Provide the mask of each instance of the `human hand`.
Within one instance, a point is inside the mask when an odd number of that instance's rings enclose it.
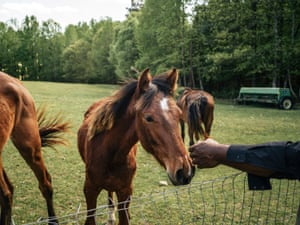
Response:
[[[204,141],[200,141],[194,145],[189,147],[190,155],[192,159],[193,164],[197,165],[198,168],[211,168],[215,167],[219,164],[224,160],[226,159],[226,157],[227,151],[229,146],[227,145],[220,144],[216,141],[212,139],[209,138]]]

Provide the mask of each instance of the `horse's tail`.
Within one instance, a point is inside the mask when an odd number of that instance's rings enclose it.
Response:
[[[206,123],[207,125],[207,119],[209,118],[205,118],[208,116],[206,116],[207,112],[208,109],[206,109],[208,106],[208,98],[205,96],[201,96],[200,101],[200,106],[201,118],[205,128],[203,134],[205,139],[207,139],[209,137],[210,129],[208,132],[207,128]],[[202,126],[201,127],[202,129]]]
[[[188,123],[192,130],[194,130],[194,132],[198,133],[206,138],[207,138],[207,135],[202,126],[202,124],[205,112],[205,108],[208,102],[207,97],[203,96],[202,96],[197,100],[192,102],[189,108],[188,119]]]
[[[41,142],[42,147],[50,147],[54,148],[54,145],[59,144],[67,145],[67,140],[61,136],[61,134],[67,132],[70,128],[71,127],[69,122],[64,122],[62,116],[58,114],[52,117],[47,119],[46,116],[46,112],[45,107],[44,107],[37,109],[37,116],[39,128],[39,131]]]
[[[204,118],[205,113],[205,109],[208,103],[208,100],[206,96],[201,96],[200,99],[200,107],[201,117]]]

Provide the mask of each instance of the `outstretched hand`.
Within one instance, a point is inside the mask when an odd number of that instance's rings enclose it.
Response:
[[[198,168],[211,168],[215,167],[221,163],[222,161],[226,160],[226,156],[229,145],[220,144],[216,141],[212,139],[209,138],[204,141],[200,141],[189,148],[190,154],[190,156],[192,159],[193,164],[197,165]]]

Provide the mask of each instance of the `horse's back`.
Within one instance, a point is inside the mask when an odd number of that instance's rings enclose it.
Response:
[[[19,95],[23,97],[23,98],[27,98],[31,100],[32,100],[32,98],[29,92],[23,85],[19,80],[5,73],[1,72],[0,73],[0,91],[1,95],[10,96],[15,96],[15,97]]]
[[[36,119],[36,115],[34,103],[32,96],[29,92],[22,84],[19,80],[4,73],[0,71],[0,98],[1,104],[2,116],[9,114],[14,115],[14,125],[17,127],[23,117],[30,117]]]
[[[209,93],[203,90],[195,90],[190,88],[186,88],[183,93],[177,101],[178,106],[182,109],[183,117],[185,121],[189,120],[187,119],[188,115],[188,110],[189,112],[191,105],[192,107],[197,105],[202,106],[202,114],[205,113],[209,113],[209,114],[213,113],[214,107],[214,97]]]
[[[195,101],[199,101],[204,105],[205,105],[206,110],[213,111],[214,107],[214,97],[209,93],[203,90],[192,90],[188,93],[186,98],[188,102],[188,99],[191,102]]]

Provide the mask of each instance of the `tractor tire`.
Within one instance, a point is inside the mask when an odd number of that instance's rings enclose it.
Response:
[[[283,110],[288,110],[292,109],[294,104],[292,99],[288,97],[284,97],[286,98],[283,98],[280,104],[280,108],[285,109]]]

